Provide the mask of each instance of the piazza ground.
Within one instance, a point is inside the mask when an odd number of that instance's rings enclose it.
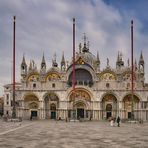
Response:
[[[51,120],[42,120],[38,121],[27,121],[12,123],[14,122],[6,122],[0,121],[0,147],[3,148],[148,148],[148,123],[141,124],[129,123],[122,123],[120,128],[116,126],[114,127],[110,126],[109,122],[98,121],[78,122],[53,121]]]

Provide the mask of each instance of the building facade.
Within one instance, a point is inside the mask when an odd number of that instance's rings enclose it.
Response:
[[[15,97],[16,103],[16,113],[17,117],[21,117],[24,119],[28,119],[31,117],[35,117],[39,119],[65,119],[69,118],[73,119],[80,118],[96,120],[101,120],[106,119],[110,117],[115,117],[119,115],[122,119],[127,119],[131,118],[132,113],[134,113],[134,118],[139,119],[148,120],[148,84],[145,83],[145,65],[142,53],[141,53],[138,65],[135,61],[134,68],[134,92],[132,100],[131,87],[131,67],[128,61],[126,67],[122,59],[122,55],[118,53],[116,64],[116,68],[112,68],[109,63],[109,59],[107,59],[107,63],[101,71],[100,66],[100,61],[98,52],[96,56],[91,53],[88,46],[86,44],[86,39],[82,46],[80,43],[78,51],[76,54],[75,65],[75,69],[76,85],[73,91],[72,83],[73,65],[71,60],[68,64],[65,60],[64,53],[63,53],[59,67],[55,57],[52,62],[52,66],[49,68],[46,67],[46,61],[43,55],[40,67],[38,70],[35,63],[32,59],[28,68],[24,55],[21,65],[21,78],[20,83],[16,83],[16,93]],[[12,84],[4,85],[5,90],[4,109],[4,114],[12,115]]]

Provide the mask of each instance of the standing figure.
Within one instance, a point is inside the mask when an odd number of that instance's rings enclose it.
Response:
[[[110,124],[110,126],[114,126],[114,121],[115,120],[111,119]]]
[[[117,119],[118,127],[120,127],[120,117],[118,115]]]

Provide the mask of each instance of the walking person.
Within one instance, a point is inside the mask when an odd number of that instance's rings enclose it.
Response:
[[[120,117],[118,115],[117,119],[118,127],[120,127]]]

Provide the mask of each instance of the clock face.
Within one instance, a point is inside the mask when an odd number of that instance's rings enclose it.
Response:
[[[111,73],[107,72],[107,73],[102,74],[100,78],[101,80],[110,81],[116,80],[116,76]]]

